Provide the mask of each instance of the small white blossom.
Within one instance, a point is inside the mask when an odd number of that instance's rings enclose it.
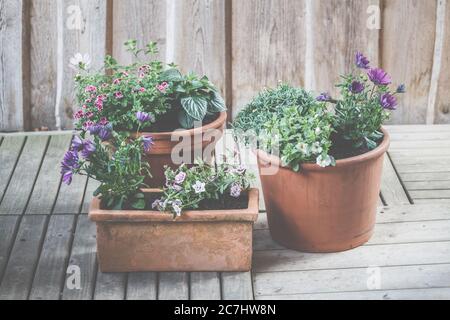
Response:
[[[307,156],[309,155],[310,151],[310,150],[309,146],[305,143],[300,143],[298,146],[298,148],[302,154],[306,155]]]
[[[327,167],[331,165],[333,160],[331,156],[328,155],[324,157],[321,155],[319,155],[316,160],[317,165],[319,165],[321,167]]]
[[[312,146],[311,151],[313,154],[318,154],[322,153],[323,149],[320,144],[319,142],[315,142]]]
[[[91,65],[91,59],[89,55],[87,54],[76,53],[71,59],[70,57],[70,62],[69,67],[77,71],[80,69],[85,70],[89,70],[89,69]]]
[[[315,134],[318,135],[320,134],[322,130],[320,129],[322,128],[318,127],[315,129]]]
[[[193,188],[197,194],[200,193],[205,192],[205,186],[206,184],[202,182],[198,181],[196,181],[196,182],[193,186]]]

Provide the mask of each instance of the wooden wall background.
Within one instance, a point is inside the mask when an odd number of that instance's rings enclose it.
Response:
[[[363,50],[373,63],[378,63],[390,73],[395,80],[405,82],[409,92],[402,98],[401,106],[392,119],[393,123],[450,123],[450,1],[444,0],[0,0],[0,131],[31,130],[38,128],[71,129],[74,104],[72,89],[74,72],[68,66],[69,60],[76,52],[88,53],[93,61],[93,66],[99,68],[106,53],[112,54],[122,62],[131,61],[121,45],[131,37],[143,43],[156,39],[160,46],[160,58],[169,62],[174,61],[186,71],[192,70],[208,75],[220,88],[233,115],[263,87],[276,85],[280,79],[315,91],[332,90],[338,73],[345,71],[352,63],[355,50]],[[367,12],[371,4],[381,9],[380,29],[370,29],[365,26],[372,13]],[[81,17],[79,28],[74,28],[77,17]]]

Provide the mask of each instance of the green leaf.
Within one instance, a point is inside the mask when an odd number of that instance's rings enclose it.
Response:
[[[184,110],[186,111],[187,115],[194,119],[194,120],[201,121],[203,120],[207,113],[207,102],[205,98],[201,97],[186,97],[181,99],[181,104]]]
[[[189,129],[193,128],[195,120],[187,114],[184,110],[180,110],[178,114],[178,120],[181,126],[185,129]]]
[[[179,81],[183,80],[182,73],[181,75],[180,71],[174,68],[173,68],[165,70],[161,74],[161,79],[167,81]]]
[[[144,199],[145,197],[143,193],[138,193],[133,197],[136,199]]]
[[[93,196],[96,197],[99,195],[100,195],[101,191],[101,186],[99,187],[93,192]]]
[[[141,210],[145,209],[145,200],[143,199],[139,199],[133,203],[132,206],[134,209]]]
[[[224,99],[221,96],[217,91],[214,91],[213,94],[213,98],[212,100],[211,98],[209,111],[214,112],[222,112],[227,110]]]

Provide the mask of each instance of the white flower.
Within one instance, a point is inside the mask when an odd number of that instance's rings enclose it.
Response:
[[[311,151],[313,154],[318,154],[322,153],[323,149],[320,144],[319,142],[315,142],[312,146]]]
[[[315,130],[315,134],[318,135],[321,133],[321,128],[319,127],[318,126]]]
[[[172,207],[174,211],[177,216],[181,216],[181,210],[182,212],[181,208],[182,204],[181,200],[177,200],[179,199],[172,201]]]
[[[200,193],[205,192],[205,186],[206,184],[202,182],[198,181],[196,181],[196,182],[193,186],[193,188],[197,194]]]
[[[300,143],[298,146],[298,148],[302,154],[307,155],[305,156],[309,155],[310,151],[310,150],[309,146],[305,143]]]
[[[71,59],[70,57],[70,62],[69,67],[77,71],[80,69],[84,70],[88,70],[90,68],[91,64],[91,59],[89,55],[87,54],[82,55],[81,53],[76,53]]]
[[[321,167],[327,167],[331,165],[333,160],[331,156],[328,155],[324,157],[321,155],[319,155],[316,160],[317,165],[319,165]]]

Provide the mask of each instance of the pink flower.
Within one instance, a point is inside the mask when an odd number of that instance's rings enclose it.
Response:
[[[94,115],[94,113],[90,111],[88,111],[85,115],[88,119],[92,118]]]
[[[161,83],[162,84],[156,86],[156,87],[160,92],[165,93],[167,88],[168,88],[169,84],[166,82],[165,82]]]
[[[122,99],[124,97],[122,93],[119,91],[117,93],[116,91],[114,95],[116,99]]]
[[[95,124],[91,121],[88,121],[84,123],[83,126],[85,129],[89,128]]]
[[[139,92],[144,93],[142,92],[146,92],[146,89],[143,87],[142,86],[139,90]]]
[[[96,92],[97,90],[97,88],[96,87],[92,85],[88,85],[85,89],[85,92]]]
[[[84,114],[82,110],[77,111],[74,115],[74,119],[79,119],[85,116],[84,115]]]
[[[104,88],[106,88],[110,85],[107,83],[103,83],[102,86]]]
[[[87,109],[87,107],[88,106],[84,105],[83,104],[82,109]]]
[[[88,99],[84,102],[88,104],[92,102],[92,99]]]
[[[119,77],[117,80],[116,78],[113,82],[113,84],[117,85],[121,83],[121,79]]]
[[[124,71],[122,74],[126,77],[130,76],[129,75],[129,73]]]
[[[100,119],[99,124],[104,126],[105,125],[106,125],[110,122],[104,117]]]

